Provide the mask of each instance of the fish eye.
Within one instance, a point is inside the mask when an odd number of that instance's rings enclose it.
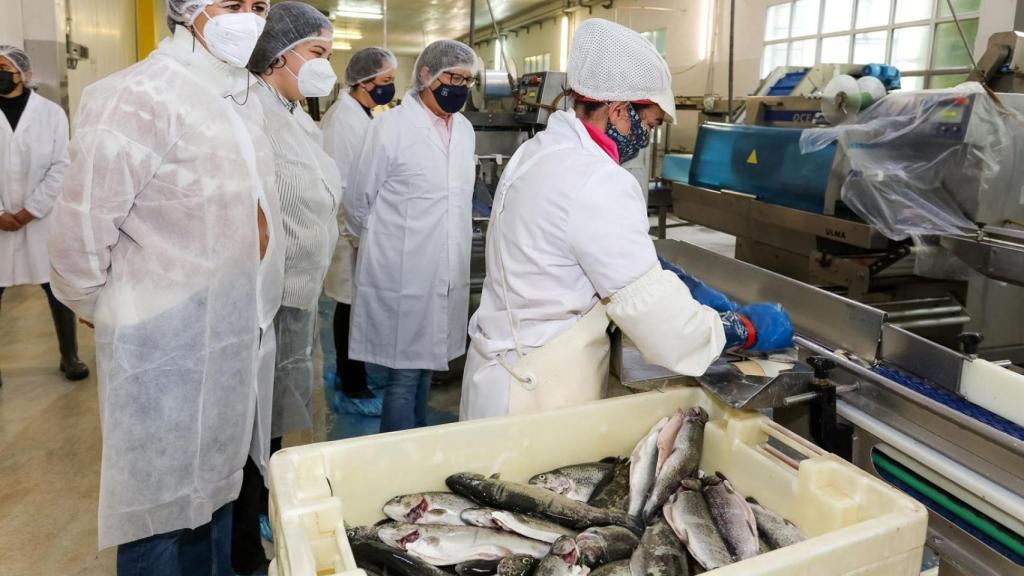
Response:
[[[546,475],[544,474],[538,475],[538,480],[542,480],[540,481],[546,480]]]

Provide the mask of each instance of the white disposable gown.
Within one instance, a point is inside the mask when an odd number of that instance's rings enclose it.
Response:
[[[470,323],[471,344],[464,376],[461,417],[467,419],[504,415],[509,411],[510,373],[497,362],[500,355],[513,368],[518,359],[510,322],[515,322],[520,349],[526,354],[548,343],[571,328],[601,300],[609,299],[608,316],[637,342],[645,356],[682,374],[700,375],[722,352],[726,339],[718,313],[695,302],[678,277],[653,272],[660,267],[649,231],[646,202],[637,181],[595,144],[582,123],[570,112],[558,112],[550,116],[547,129],[520,147],[498,186],[510,181],[501,219],[501,242],[494,238],[490,227],[487,245],[487,273],[479,308]],[[507,302],[502,286],[503,272],[508,286]]]
[[[343,188],[345,190],[357,156],[361,149],[372,119],[357,100],[347,91],[343,91],[337,102],[328,112],[322,122],[325,149],[329,156],[333,158],[340,172]],[[353,291],[353,273],[355,253],[353,245],[354,240],[347,231],[345,209],[340,209],[338,215],[339,239],[336,246],[324,286],[324,294],[340,303],[351,304]]]
[[[272,431],[278,343],[274,323],[282,304],[285,281],[286,239],[279,196],[274,181],[270,180],[265,166],[273,165],[276,160],[275,156],[267,154],[272,150],[268,136],[271,128],[260,101],[256,105],[235,107],[248,126],[259,126],[263,134],[254,137],[262,169],[259,176],[265,183],[260,189],[259,206],[266,218],[269,241],[266,251],[260,263],[257,278],[257,332],[259,340],[256,374],[256,415],[253,428],[253,437],[249,455],[259,468],[265,483],[269,480],[267,471],[269,463],[271,439],[276,437]],[[247,87],[234,95],[236,102],[247,102],[258,81],[252,76]]]
[[[257,397],[256,363],[259,346],[259,239],[257,213],[261,190],[273,185],[273,154],[259,127],[243,119],[232,95],[249,77],[212,57],[181,25],[172,39],[165,40],[148,58],[89,87],[83,95],[64,190],[51,217],[50,249],[54,292],[66,305],[95,324],[103,443],[99,511],[99,541],[102,548],[208,523],[213,512],[238,497],[245,460],[252,446]],[[245,106],[260,106],[257,98],[250,98]]]
[[[67,115],[61,107],[33,92],[29,98],[16,130],[12,130],[5,115],[0,114],[0,212],[15,214],[24,209],[37,218],[16,232],[0,231],[0,287],[43,284],[49,282],[49,263],[46,244],[50,213],[60,191],[64,174],[69,162],[68,151],[69,132]]]
[[[475,175],[475,135],[469,121],[459,113],[452,116],[450,145],[447,150],[426,109],[415,92],[409,92],[399,106],[372,122],[344,199],[349,231],[359,239],[349,358],[396,369],[447,370],[449,361],[465,354],[468,313],[472,214],[471,204]]]
[[[286,249],[282,306],[305,313],[296,315],[305,321],[295,322],[296,313],[292,312],[287,320],[279,314],[275,322],[278,339],[278,370],[274,380],[272,438],[311,427],[310,402],[313,384],[313,349],[316,311],[325,276],[338,238],[336,215],[341,202],[342,184],[336,165],[323,149],[323,135],[308,114],[299,107],[292,109],[272,87],[262,82],[252,87],[252,94],[259,99],[266,117],[266,132],[274,150],[275,188],[280,201]],[[284,361],[289,369],[281,369]]]

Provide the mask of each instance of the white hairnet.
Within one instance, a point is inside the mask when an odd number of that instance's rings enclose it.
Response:
[[[249,70],[257,74],[267,71],[275,60],[289,50],[305,41],[313,39],[321,39],[333,42],[333,26],[329,19],[311,5],[305,3],[288,1],[272,5],[268,12],[266,26],[258,41],[248,64]]]
[[[28,76],[32,70],[31,61],[27,53],[23,50],[14,46],[8,45],[0,45],[0,56],[8,58],[23,76]]]
[[[653,44],[635,31],[604,19],[593,18],[585,21],[576,31],[568,58],[567,72],[569,87],[581,95],[595,100],[615,102],[625,101],[632,102],[650,100],[659,105],[671,120],[675,122],[675,103],[672,87],[672,76],[664,59],[657,51]]]
[[[176,24],[180,24],[188,26],[192,25],[199,13],[203,11],[207,6],[214,4],[216,0],[167,0],[167,18],[169,27],[173,33]]]
[[[477,58],[475,52],[467,45],[461,42],[453,40],[439,40],[428,45],[418,57],[413,72],[413,89],[419,91],[428,87],[443,73],[452,69],[461,68],[470,70],[474,75],[477,69]],[[427,67],[430,77],[425,83],[419,74],[423,67]]]
[[[354,86],[362,82],[366,82],[380,74],[398,69],[397,59],[392,52],[384,48],[370,47],[356,52],[351,58],[345,70],[344,79],[345,85]]]

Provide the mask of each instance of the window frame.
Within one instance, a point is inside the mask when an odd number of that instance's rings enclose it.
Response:
[[[797,12],[795,5],[798,0],[782,0],[768,4],[763,18],[765,30],[762,34],[760,65],[759,70],[763,70],[766,48],[771,45],[785,45],[787,67],[790,60],[791,43],[815,39],[815,64],[821,63],[822,43],[823,39],[849,36],[846,64],[853,62],[856,46],[856,37],[862,34],[874,32],[886,32],[885,63],[892,63],[895,33],[898,29],[928,26],[929,35],[926,68],[914,70],[900,70],[903,77],[923,77],[925,88],[929,88],[934,77],[968,73],[972,70],[969,66],[954,68],[934,68],[936,34],[939,24],[954,23],[953,16],[942,16],[939,4],[946,0],[932,0],[931,18],[896,23],[895,18],[899,0],[890,0],[888,20],[886,25],[858,28],[856,23],[857,13],[861,0],[854,0],[851,4],[850,24],[847,29],[822,33],[825,21],[826,0],[819,0],[817,32],[811,35],[791,36],[795,16]],[[768,19],[768,11],[774,7],[790,3],[788,32],[786,37],[773,40],[766,40]],[[961,22],[968,20],[980,20],[981,4],[986,0],[980,0],[978,10],[957,15]]]

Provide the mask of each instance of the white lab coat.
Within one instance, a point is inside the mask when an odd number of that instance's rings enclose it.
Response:
[[[6,212],[13,215],[24,209],[37,218],[16,232],[0,231],[0,287],[43,284],[49,282],[49,263],[47,251],[48,216],[60,192],[65,171],[69,163],[68,150],[69,129],[67,115],[61,107],[33,92],[29,98],[16,130],[12,131],[6,117],[0,112],[0,213]]]
[[[490,227],[487,245],[487,273],[479,307],[468,327],[472,341],[464,374],[461,418],[468,419],[502,415],[508,413],[510,373],[498,363],[499,355],[512,367],[518,360],[510,322],[515,322],[519,348],[525,354],[544,346],[577,324],[600,300],[609,299],[608,315],[630,336],[654,329],[663,331],[666,350],[649,355],[683,373],[700,374],[721,354],[726,339],[718,314],[694,301],[683,283],[652,272],[660,266],[649,231],[646,203],[636,179],[612,160],[592,139],[581,122],[570,112],[557,112],[549,118],[547,129],[523,145],[514,156],[497,189],[510,181],[501,218],[501,240],[494,238],[495,227]],[[668,290],[674,308],[625,312],[616,295],[640,296],[646,303],[651,292],[649,278],[657,291]],[[635,318],[646,318],[650,328],[635,329]],[[502,285],[502,261],[508,288],[507,301]]]
[[[475,176],[475,134],[469,121],[459,113],[451,116],[451,141],[447,152],[427,110],[414,92],[408,93],[400,106],[372,122],[344,199],[349,231],[359,239],[349,358],[396,369],[447,370],[449,361],[465,353],[468,313],[472,215],[471,203]]]
[[[344,191],[347,185],[357,155],[362,148],[371,120],[359,102],[354,99],[348,91],[343,91],[338,101],[327,113],[322,122],[325,150],[334,160],[340,172]],[[341,208],[338,212],[339,237],[325,282],[324,293],[339,303],[352,304],[354,256],[353,239],[347,231],[345,210]]]
[[[53,211],[50,236],[51,280],[56,295],[83,318],[94,321],[103,443],[99,511],[99,544],[104,548],[179,529],[194,528],[209,522],[213,512],[238,497],[243,467],[254,441],[260,314],[257,208],[261,193],[273,185],[273,154],[259,127],[243,119],[238,104],[226,97],[245,85],[248,74],[219,62],[181,26],[150,57],[87,88],[82,98],[64,190]],[[250,98],[245,106],[260,106],[257,98]]]

